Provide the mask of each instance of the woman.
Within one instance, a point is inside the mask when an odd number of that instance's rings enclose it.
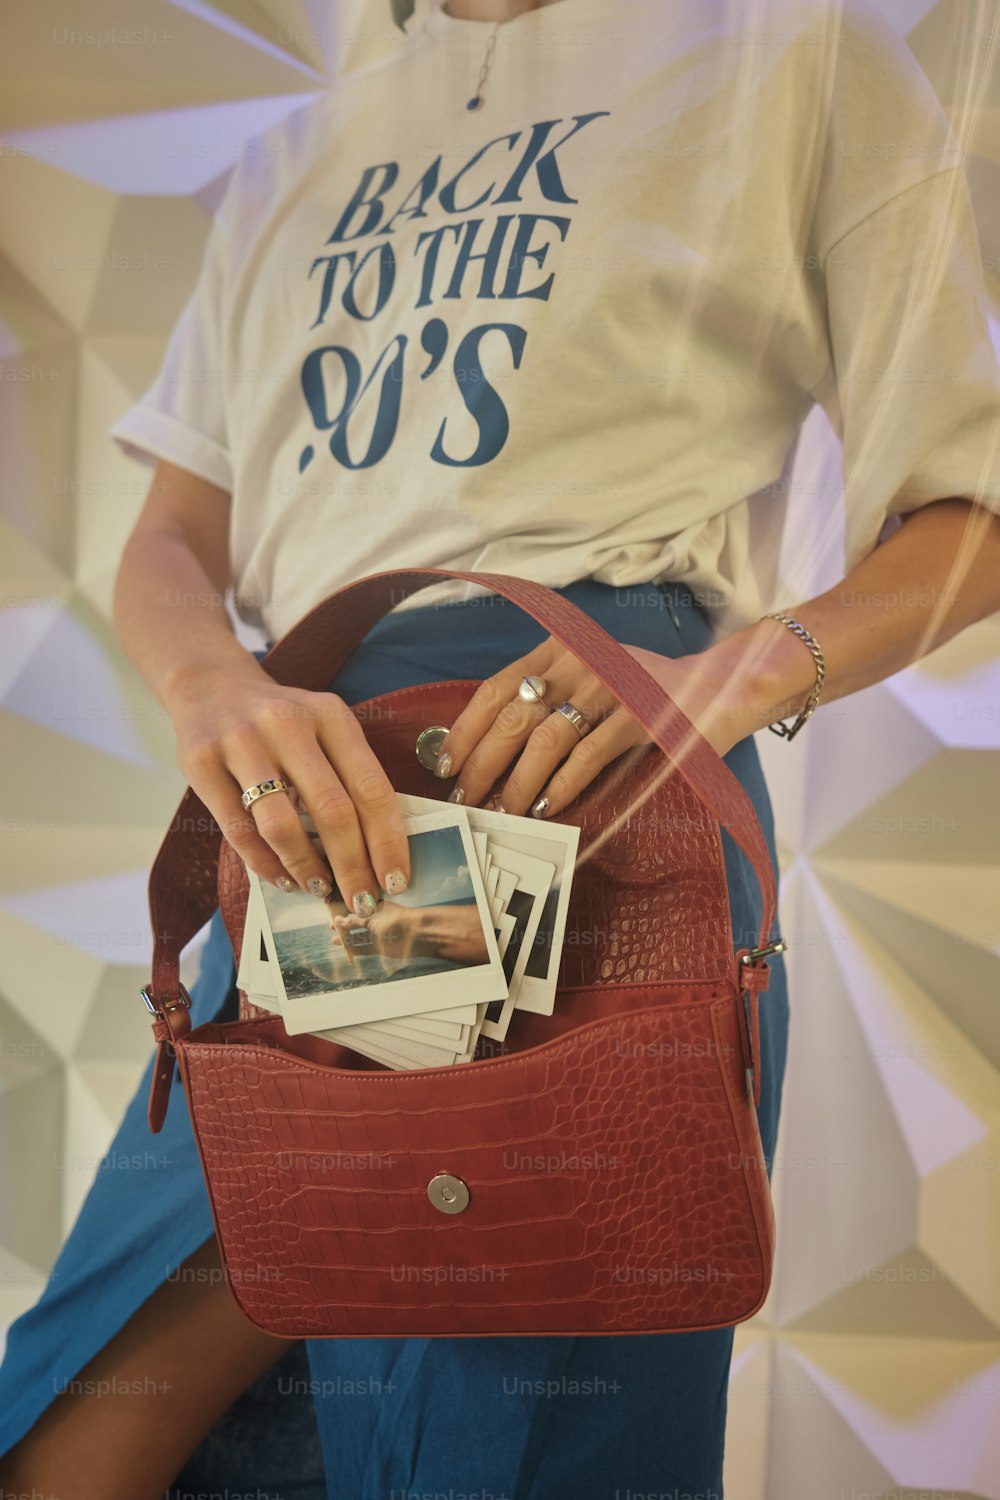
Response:
[[[474,805],[502,772],[505,809],[555,819],[601,767],[644,736],[573,657],[495,595],[450,583],[398,601],[321,695],[276,686],[232,635],[222,597],[232,581],[241,615],[276,640],[317,601],[348,580],[393,566],[446,566],[514,573],[557,587],[631,649],[710,741],[751,794],[775,858],[772,818],[752,731],[807,711],[824,661],[823,703],[876,683],[1000,606],[1000,373],[988,338],[978,245],[957,144],[924,75],[884,21],[866,6],[771,0],[763,26],[697,0],[453,0],[413,26],[395,54],[355,73],[263,135],[234,173],[157,382],[112,430],[120,444],[157,466],[148,499],[124,552],[114,600],[117,632],[176,728],[179,767],[258,875],[326,898],[333,876],[361,918],[406,886],[408,854],[394,800],[345,705],[412,682],[483,677],[485,685],[451,729],[440,764],[449,788]],[[731,1329],[655,1338],[310,1341],[307,1345],[330,1494],[364,1500],[415,1490],[531,1497],[649,1492],[720,1496]],[[218,1278],[211,1222],[184,1108],[174,1105],[161,1139],[168,1165],[94,1187],[39,1304],[13,1326],[1,1383],[3,1483],[75,1499],[158,1496],[214,1421],[288,1346],[245,1324]],[[761,616],[749,501],[778,479],[802,420],[819,401],[844,441],[845,582],[819,595],[800,589],[785,620]],[[758,1114],[767,1162],[773,1158],[788,1021],[782,962],[775,958],[762,1008],[764,1089]],[[232,953],[216,916],[193,1001],[195,1025],[232,1004]],[[724,835],[735,940],[751,941],[760,915],[752,875]],[[270,775],[285,775],[314,816],[327,861],[313,848],[283,794],[241,808],[241,791]],[[576,704],[590,732],[519,700],[517,686],[526,674],[543,677],[549,702]],[[111,1150],[145,1143],[146,1075]],[[154,1396],[98,1397],[96,1384],[156,1377]],[[365,1381],[366,1398],[344,1404],[344,1380]],[[889,592],[917,601],[892,613],[879,606]]]

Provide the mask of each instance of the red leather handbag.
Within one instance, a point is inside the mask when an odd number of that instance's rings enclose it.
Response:
[[[449,1067],[393,1071],[323,1038],[287,1035],[281,1018],[241,1005],[241,1020],[190,1027],[187,995],[179,981],[179,952],[220,904],[235,955],[239,953],[248,892],[246,870],[190,787],[153,864],[149,890],[155,946],[148,1001],[158,1045],[150,1102],[150,1128],[160,1130],[178,1060],[231,1292],[249,1319],[268,1332],[285,1337],[654,1333],[720,1327],[751,1317],[766,1298],[774,1260],[774,1218],[755,1109],[760,1090],[758,995],[766,986],[777,891],[769,852],[751,801],[727,766],[635,659],[573,603],[543,586],[504,575],[426,569],[373,574],[328,596],[270,650],[262,665],[279,682],[322,692],[362,637],[401,596],[448,576],[482,584],[521,607],[607,686],[656,741],[619,756],[559,817],[582,830],[553,1017],[515,1012],[503,1054]],[[429,725],[452,723],[479,683],[461,679],[403,688],[354,706],[369,742],[397,790],[441,797],[441,783],[414,755],[416,736]],[[753,864],[764,899],[757,947],[735,950],[719,825],[725,826]]]

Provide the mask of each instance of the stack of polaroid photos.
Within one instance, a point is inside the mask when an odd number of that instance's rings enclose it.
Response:
[[[407,1069],[467,1062],[491,1043],[502,1045],[515,1009],[552,1015],[579,834],[577,827],[397,793],[409,844],[411,878],[405,893],[383,897],[371,918],[358,918],[335,889],[326,902],[303,892],[284,893],[248,871],[250,889],[237,983],[254,1005],[281,1015],[289,1035],[312,1033],[347,1046],[390,1068]],[[307,813],[299,813],[306,833],[319,844],[316,827]]]

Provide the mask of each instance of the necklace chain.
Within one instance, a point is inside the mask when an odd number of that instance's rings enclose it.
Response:
[[[496,22],[487,44],[486,50],[480,70],[475,92],[467,104],[467,109],[471,111],[481,108],[485,100],[484,87],[489,71],[500,27],[503,23],[503,19]]]

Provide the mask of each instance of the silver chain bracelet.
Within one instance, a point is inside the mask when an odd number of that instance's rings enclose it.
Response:
[[[766,727],[789,740],[794,737],[817,707],[826,673],[825,659],[821,648],[815,638],[803,625],[792,617],[779,611],[773,611],[761,616],[761,619],[771,618],[779,620],[795,633],[806,645],[814,659],[817,674],[816,681],[801,711],[791,726],[780,720]]]

